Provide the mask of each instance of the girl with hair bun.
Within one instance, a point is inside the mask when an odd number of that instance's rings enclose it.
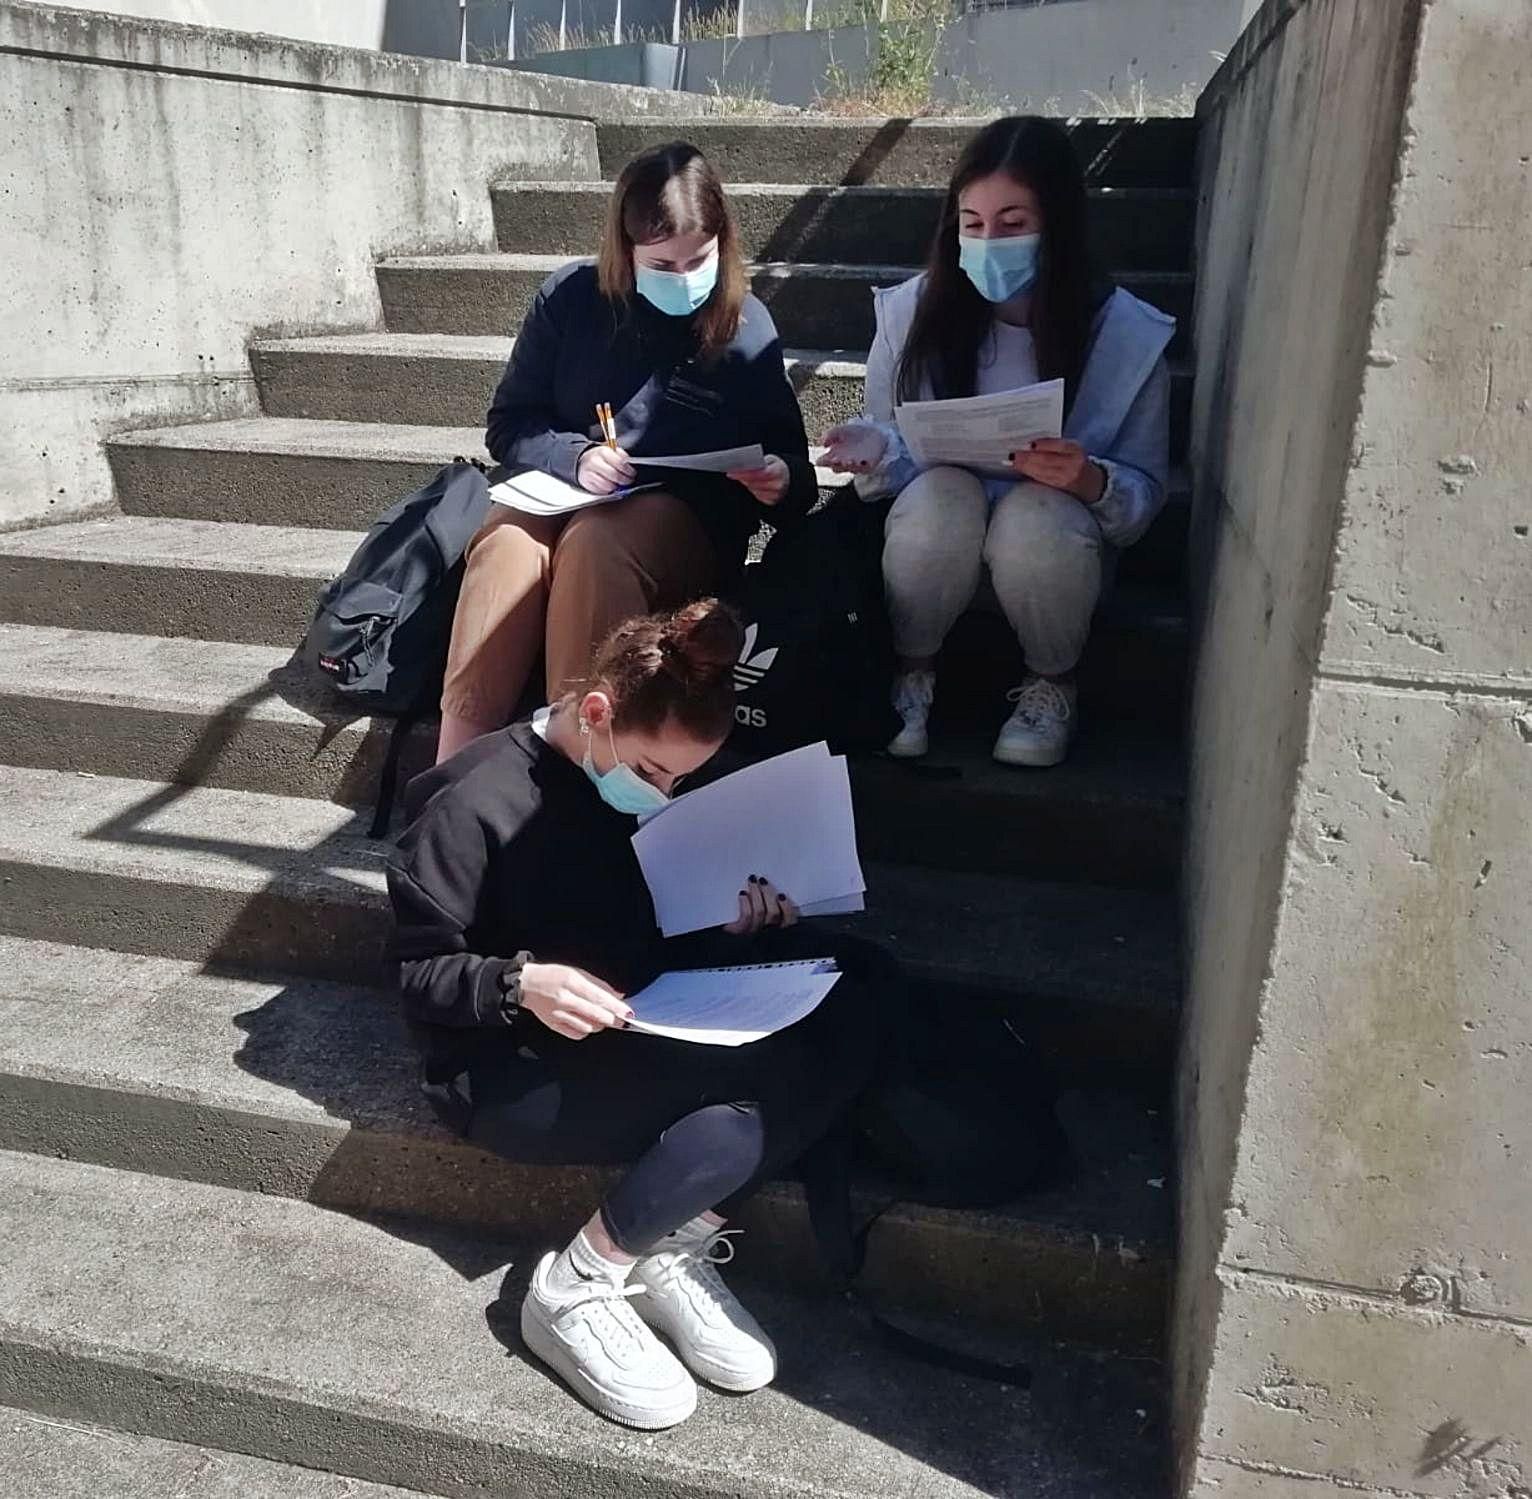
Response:
[[[631,841],[636,816],[656,810],[721,747],[733,724],[732,672],[744,635],[729,607],[707,600],[621,624],[599,649],[589,680],[526,722],[486,735],[410,784],[408,825],[388,869],[395,924],[392,947],[410,1031],[422,1055],[422,1086],[442,1117],[476,1143],[521,1163],[628,1166],[578,1236],[536,1265],[521,1313],[524,1342],[598,1412],[625,1425],[656,1430],[684,1420],[696,1406],[694,1375],[727,1391],[754,1391],[774,1378],[775,1352],[765,1333],[719,1278],[716,1265],[733,1257],[729,1217],[759,1184],[785,1171],[840,1120],[878,1066],[878,1015],[888,1009],[893,973],[876,948],[804,936],[793,901],[761,871],[738,896],[738,918],[721,931],[664,940]],[[624,999],[668,969],[835,955],[845,976],[808,1018],[759,1042],[735,1048],[709,1047],[622,1030],[631,1014]]]

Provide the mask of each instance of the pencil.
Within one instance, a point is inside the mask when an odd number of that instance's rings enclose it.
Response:
[[[615,421],[609,403],[602,403],[600,409],[603,429],[608,447],[614,448],[618,447],[616,436]]]

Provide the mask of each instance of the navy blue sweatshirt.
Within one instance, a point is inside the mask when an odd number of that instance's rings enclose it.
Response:
[[[808,512],[818,495],[802,417],[785,372],[780,340],[768,311],[752,294],[746,298],[737,337],[715,357],[699,358],[693,318],[669,317],[635,294],[626,305],[601,295],[593,263],[575,262],[554,273],[539,291],[525,320],[488,414],[486,446],[497,463],[540,468],[574,484],[578,459],[599,437],[594,410],[604,400],[612,406],[619,443],[635,460],[643,482],[659,482],[694,507],[726,572],[742,566],[747,543],[763,520],[778,528]],[[791,473],[787,492],[778,506],[761,506],[743,486],[722,476],[642,468],[643,454],[668,455],[723,449],[755,442],[785,461]]]

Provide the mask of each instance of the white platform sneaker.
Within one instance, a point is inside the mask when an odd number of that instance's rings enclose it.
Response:
[[[902,722],[901,730],[887,745],[889,755],[902,758],[925,756],[929,748],[928,721],[934,694],[934,671],[906,671],[895,678],[891,701]]]
[[[603,1279],[591,1280],[572,1293],[557,1294],[549,1284],[549,1270],[557,1256],[549,1252],[536,1266],[521,1312],[521,1333],[525,1346],[564,1380],[576,1395],[601,1414],[622,1425],[648,1430],[664,1429],[686,1420],[695,1410],[698,1392],[691,1375],[635,1313],[632,1302],[647,1290],[636,1283]]]
[[[1074,684],[1061,684],[1040,676],[1029,676],[1023,684],[1006,695],[1016,706],[1000,732],[993,750],[993,759],[1005,764],[1038,767],[1058,765],[1066,756],[1077,722],[1077,690]]]
[[[716,1267],[734,1257],[728,1232],[695,1220],[668,1237],[655,1251],[638,1261],[632,1280],[644,1290],[633,1304],[639,1315],[668,1338],[694,1375],[721,1389],[740,1394],[762,1388],[776,1376],[776,1349],[757,1322],[724,1284]]]

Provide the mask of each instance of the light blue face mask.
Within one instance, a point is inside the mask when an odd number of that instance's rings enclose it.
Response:
[[[1000,238],[983,238],[959,235],[959,264],[979,293],[992,303],[1004,303],[1032,286],[1037,276],[1041,237],[1040,233]]]
[[[678,317],[689,316],[707,301],[716,284],[718,272],[718,257],[716,251],[702,265],[685,272],[662,271],[635,262],[635,281],[637,292],[663,313]]]
[[[640,776],[618,756],[610,727],[609,734],[614,760],[614,767],[604,774],[595,770],[589,741],[590,725],[581,719],[581,732],[588,739],[581,766],[605,803],[617,812],[632,816],[645,816],[660,810],[669,804],[670,797]]]

